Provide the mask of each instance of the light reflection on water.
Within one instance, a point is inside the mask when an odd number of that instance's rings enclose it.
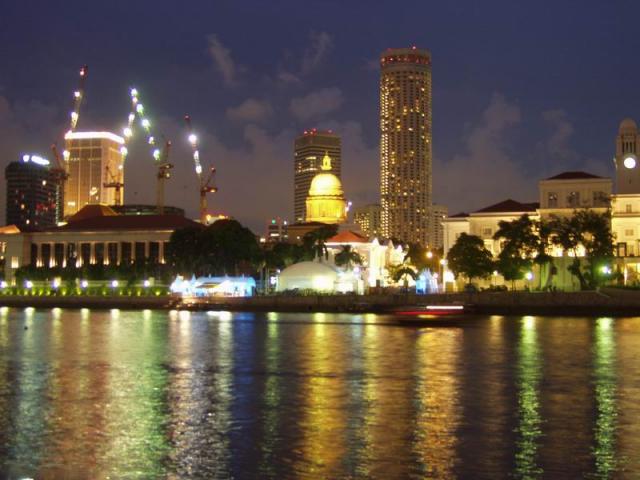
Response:
[[[639,476],[640,418],[637,351],[640,346],[640,318],[465,317],[462,321],[418,328],[402,326],[389,316],[359,315],[154,311],[1,309],[0,314],[0,477],[223,478],[487,478],[586,477]]]

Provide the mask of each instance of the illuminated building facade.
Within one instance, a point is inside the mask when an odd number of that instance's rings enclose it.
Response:
[[[280,242],[284,242],[288,241],[288,221],[283,219],[279,218],[274,218],[269,221],[266,228],[266,242],[275,243]]]
[[[331,171],[337,178],[341,180],[341,138],[330,131],[320,131],[313,129],[305,132],[295,139],[294,150],[294,222],[304,222],[306,217],[306,200],[312,180],[317,173],[321,171],[322,159],[326,153],[331,157]]]
[[[166,249],[172,233],[177,229],[188,227],[201,227],[201,225],[180,215],[119,215],[106,205],[88,205],[67,220],[67,224],[27,233],[12,226],[0,230],[0,247],[4,255],[4,279],[10,283],[15,280],[15,273],[18,268],[26,266],[55,268],[56,267],[81,267],[91,265],[109,265],[114,266],[143,261],[150,264],[164,264]]]
[[[317,222],[329,224],[343,223],[346,219],[346,202],[341,182],[337,176],[332,173],[332,161],[328,154],[325,154],[323,158],[320,172],[314,176],[308,191],[308,195],[306,201],[306,222]]]
[[[68,177],[65,183],[64,200],[64,217],[70,217],[87,204],[104,204],[108,205],[119,204],[124,196],[124,186],[123,155],[124,139],[110,132],[72,132],[65,134],[65,155]],[[121,185],[120,189],[105,187],[105,184],[117,184]]]
[[[637,125],[633,119],[627,118],[621,122],[616,140],[616,154],[614,159],[616,171],[616,192],[619,194],[636,194],[640,193],[640,167],[638,157],[640,153],[640,135]]]
[[[11,162],[5,169],[6,189],[6,224],[16,226],[21,229],[37,229],[53,227],[61,220],[62,190],[62,177],[61,172],[51,168],[47,159],[34,155],[24,155],[22,161]]]
[[[381,233],[381,208],[380,204],[371,204],[354,208],[353,219],[354,222],[361,232],[370,237],[378,237]]]
[[[432,144],[431,57],[429,51],[413,47],[405,49],[390,49],[381,54],[380,106],[381,154],[381,228],[383,237],[394,238],[407,242],[417,242],[426,245],[429,239],[430,213],[432,198]]]
[[[429,247],[435,249],[439,249],[443,247],[444,241],[443,234],[444,236],[444,230],[443,221],[448,217],[448,210],[446,206],[442,205],[432,205],[431,210],[432,225],[429,232]]]

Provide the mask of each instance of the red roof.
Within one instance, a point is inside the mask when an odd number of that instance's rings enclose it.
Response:
[[[539,209],[539,202],[526,203],[522,203],[511,199],[506,200],[484,208],[477,211],[473,213],[499,213],[503,212],[507,213],[516,212],[535,212],[538,207]]]
[[[586,172],[580,171],[567,171],[546,179],[547,180],[561,180],[584,179],[594,179],[603,178],[603,177],[591,174]]]
[[[114,216],[97,216],[78,220],[55,229],[61,231],[86,231],[105,230],[109,231],[120,230],[174,230],[180,228],[191,226],[202,226],[201,224],[179,215],[116,215]]]
[[[332,237],[327,240],[326,243],[368,243],[368,238],[355,232],[351,231],[343,231]]]

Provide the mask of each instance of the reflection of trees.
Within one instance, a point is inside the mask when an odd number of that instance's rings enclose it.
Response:
[[[539,476],[542,472],[538,460],[538,453],[541,436],[541,419],[539,386],[542,370],[535,321],[535,317],[524,317],[520,332],[520,337],[518,345],[517,374],[517,384],[518,418],[515,461],[515,473],[517,478],[533,478]]]
[[[421,463],[422,473],[430,478],[455,478],[456,450],[458,440],[456,434],[461,415],[461,409],[459,404],[460,384],[459,377],[460,373],[459,358],[462,331],[458,329],[432,329],[419,337],[415,362],[417,383],[416,388],[417,414],[414,450]]]

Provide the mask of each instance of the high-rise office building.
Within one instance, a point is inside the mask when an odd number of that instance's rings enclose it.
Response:
[[[327,154],[331,157],[331,172],[341,180],[341,138],[330,131],[320,131],[313,129],[305,132],[295,139],[294,150],[294,221],[298,223],[306,221],[306,200],[312,180],[321,170],[323,157]]]
[[[37,155],[24,155],[22,161],[11,162],[5,169],[6,189],[6,225],[15,225],[21,229],[37,229],[54,227],[61,220],[62,190],[62,173],[51,168],[47,160]]]
[[[64,214],[65,218],[75,213],[87,204],[101,204],[112,205],[121,203],[120,199],[124,196],[123,146],[124,139],[110,132],[72,132],[65,135],[65,147],[68,154],[67,169],[68,177],[65,183],[64,200]],[[106,187],[105,184],[115,185],[119,184],[120,188]]]
[[[431,59],[429,51],[413,47],[404,49],[390,49],[381,54],[380,107],[381,147],[381,230],[384,237],[395,238],[408,242],[428,243],[432,196],[432,144]]]
[[[378,237],[381,233],[381,208],[380,204],[370,204],[363,206],[354,208],[353,221],[364,234],[370,237]]]
[[[443,247],[444,243],[444,228],[443,221],[448,217],[448,208],[443,205],[437,205],[433,204],[431,208],[431,214],[432,224],[429,233],[429,241],[428,246],[433,249],[439,249]]]

